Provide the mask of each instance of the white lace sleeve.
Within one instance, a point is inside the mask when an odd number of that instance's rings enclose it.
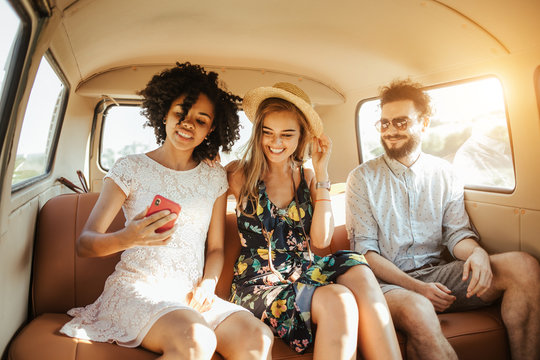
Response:
[[[120,157],[111,168],[104,178],[104,179],[109,178],[113,180],[122,190],[126,196],[126,197],[130,195],[130,191],[132,179],[134,174],[132,168],[130,159],[127,157]]]
[[[215,169],[215,173],[213,177],[215,179],[216,193],[216,199],[220,196],[227,191],[228,187],[227,174],[225,170],[222,166],[218,166],[213,169]]]

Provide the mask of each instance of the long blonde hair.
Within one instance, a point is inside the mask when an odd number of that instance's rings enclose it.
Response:
[[[288,101],[280,98],[268,98],[261,102],[257,110],[251,136],[246,151],[237,168],[242,170],[244,177],[244,182],[240,190],[238,202],[238,207],[243,214],[248,215],[254,215],[245,213],[245,209],[247,205],[247,201],[251,201],[254,205],[258,198],[258,184],[261,178],[263,178],[268,170],[268,165],[261,146],[263,130],[263,123],[266,116],[271,113],[286,111],[293,113],[296,117],[300,126],[300,136],[297,148],[290,158],[290,164],[292,168],[302,164],[307,159],[306,150],[311,139],[306,118],[304,114],[295,105]],[[256,211],[255,206],[252,207]]]

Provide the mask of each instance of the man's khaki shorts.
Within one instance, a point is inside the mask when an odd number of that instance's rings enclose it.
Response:
[[[409,276],[424,282],[437,282],[442,284],[451,290],[451,294],[456,296],[456,301],[444,312],[462,311],[474,309],[490,305],[493,302],[487,303],[483,301],[476,295],[469,298],[466,297],[467,292],[467,288],[471,278],[470,276],[466,281],[462,281],[463,268],[464,262],[459,260],[446,263],[414,271],[408,273]],[[383,294],[394,289],[404,289],[397,285],[390,284],[379,281]]]

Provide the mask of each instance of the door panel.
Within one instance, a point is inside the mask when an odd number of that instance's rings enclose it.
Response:
[[[478,202],[474,201],[466,201],[466,208],[472,222],[480,234],[482,245],[491,253],[495,253],[520,250],[520,222],[519,209],[511,207]]]
[[[524,210],[520,210],[521,224],[521,250],[525,251],[533,255],[538,259],[540,259],[540,211],[534,210]]]

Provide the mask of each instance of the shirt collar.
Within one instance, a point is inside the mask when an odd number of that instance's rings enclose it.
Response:
[[[394,175],[399,177],[408,170],[410,169],[413,173],[417,174],[423,169],[423,165],[425,156],[423,152],[421,152],[418,158],[415,163],[409,167],[404,165],[398,161],[389,157],[386,153],[383,154],[383,158],[387,165]]]

